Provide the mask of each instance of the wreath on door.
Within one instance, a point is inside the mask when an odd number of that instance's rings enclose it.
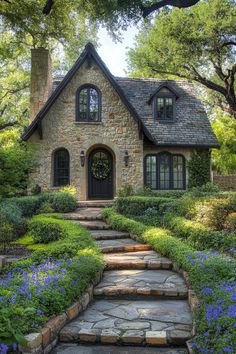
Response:
[[[110,172],[110,166],[108,161],[106,160],[99,160],[92,162],[91,169],[93,177],[97,179],[98,180],[103,180],[107,178]]]

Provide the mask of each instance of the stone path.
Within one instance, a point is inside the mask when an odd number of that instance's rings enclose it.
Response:
[[[156,353],[169,354],[187,354],[185,343],[191,337],[192,319],[187,299],[188,290],[182,276],[172,270],[173,265],[170,260],[151,250],[149,246],[132,240],[127,233],[114,231],[102,220],[101,211],[94,202],[91,207],[86,206],[70,214],[66,214],[65,218],[77,222],[90,229],[92,235],[105,255],[106,267],[102,281],[94,288],[94,300],[81,315],[62,329],[60,335],[60,342],[52,354],[72,354],[76,353],[83,354],[152,354]]]

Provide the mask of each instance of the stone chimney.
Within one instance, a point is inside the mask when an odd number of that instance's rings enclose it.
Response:
[[[51,59],[50,55],[49,50],[43,48],[31,49],[31,81],[30,104],[30,123],[32,121],[40,110],[47,100],[52,90],[52,82],[51,63]]]

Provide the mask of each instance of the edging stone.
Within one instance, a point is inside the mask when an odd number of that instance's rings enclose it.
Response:
[[[103,274],[103,270],[96,273],[95,278],[94,276],[93,284],[88,287],[86,292],[82,295],[78,301],[73,304],[63,313],[49,320],[42,329],[39,333],[31,333],[25,336],[25,338],[27,341],[27,346],[25,347],[19,346],[19,352],[22,354],[48,354],[57,344],[60,330],[67,324],[77,317],[81,312],[85,310],[93,299],[93,291],[95,286],[99,283],[101,279]]]

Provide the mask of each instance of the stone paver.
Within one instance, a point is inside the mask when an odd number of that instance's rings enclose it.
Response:
[[[97,345],[95,346],[91,345],[89,346],[85,345],[69,344],[71,345],[66,344],[62,344],[57,347],[51,354],[187,354],[187,350],[183,348],[158,348],[158,352],[156,348],[140,347],[142,348],[126,346],[125,347],[115,346],[105,345],[107,346],[101,345]]]
[[[152,248],[150,246],[145,244],[141,244],[131,239],[121,239],[117,240],[112,240],[96,241],[97,245],[101,248],[104,253],[118,252],[122,252],[127,251],[125,252],[140,251],[144,251],[149,250]]]
[[[94,288],[94,295],[101,296],[134,295],[151,295],[171,297],[187,298],[188,290],[182,277],[174,272],[169,270],[115,270],[111,271],[105,271],[101,282]]]
[[[192,320],[187,301],[181,300],[134,301],[130,300],[97,300],[90,305],[78,318],[63,328],[60,334],[60,342],[77,342],[81,341],[88,342],[101,342],[104,335],[107,343],[111,337],[112,343],[143,344],[150,343],[150,338],[155,337],[155,344],[158,345],[158,337],[161,345],[163,345],[163,335],[166,339],[166,344],[184,344],[187,339],[191,337],[191,330]]]
[[[151,269],[172,269],[173,265],[172,261],[167,258],[163,257],[159,254],[154,251],[136,251],[138,252],[121,253],[111,254],[105,255],[106,267],[109,269],[146,269],[144,268]]]
[[[80,208],[74,211],[74,212],[63,214],[63,217],[68,220],[101,220],[103,219],[102,214],[102,209],[100,208],[88,208],[84,207],[86,208]]]
[[[116,231],[114,230],[91,230],[91,234],[94,239],[97,240],[111,240],[120,239],[129,238],[130,240],[130,237],[128,233]]]
[[[74,220],[71,222],[78,224],[79,224],[84,227],[90,230],[109,230],[112,228],[103,221],[95,220],[85,220],[77,221],[79,220]]]

